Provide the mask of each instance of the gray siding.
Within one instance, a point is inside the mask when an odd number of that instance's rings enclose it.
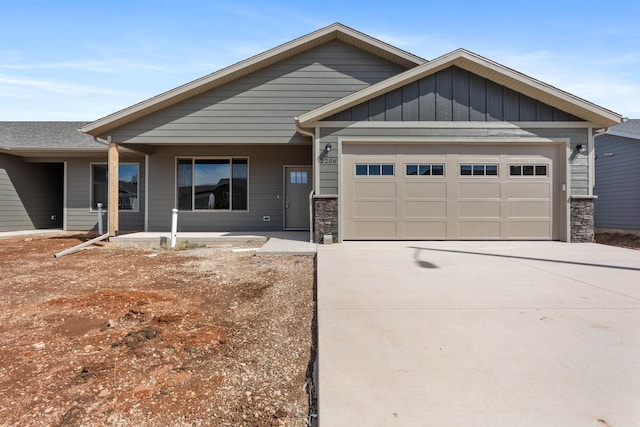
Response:
[[[581,119],[467,71],[454,66],[411,83],[396,90],[377,97],[327,118],[326,121],[541,121],[580,121]]]
[[[259,144],[308,142],[308,138],[297,135],[293,117],[340,98],[404,71],[402,67],[340,41],[335,40],[238,79],[218,88],[194,97],[119,128],[111,134],[113,141],[135,143],[160,143],[177,144],[200,143],[254,143]]]
[[[595,201],[595,227],[606,228],[640,230],[640,140],[610,135],[604,135],[595,139],[596,155],[596,183],[594,193],[599,197]]]
[[[56,228],[62,228],[63,171],[63,163],[26,163],[22,158],[5,154],[0,154],[0,231],[11,231]],[[51,215],[55,215],[55,219],[51,219]]]
[[[312,165],[311,150],[309,145],[297,145],[285,147],[262,145],[168,147],[159,149],[150,157],[149,172],[149,231],[169,231],[171,224],[171,211],[176,205],[176,156],[249,157],[249,172],[248,181],[249,193],[248,200],[249,206],[247,211],[219,211],[179,212],[178,225],[180,231],[255,231],[282,230],[284,210],[283,177],[285,165]],[[263,216],[271,216],[271,221],[267,222],[263,221]]]
[[[404,127],[398,128],[322,128],[316,156],[320,156],[322,150],[328,142],[336,147],[340,137],[362,137],[364,142],[369,137],[388,137],[389,143],[393,143],[396,137],[410,137],[418,139],[422,137],[468,137],[470,141],[475,137],[511,137],[513,141],[517,143],[519,138],[536,136],[546,138],[569,139],[572,148],[579,144],[588,144],[588,129],[582,128],[565,128],[535,129],[501,128],[488,129],[484,128],[412,128]],[[588,160],[586,155],[573,155],[569,160],[571,177],[571,189],[572,195],[589,195],[588,180]],[[327,157],[335,160],[335,162],[324,162],[320,166],[320,187],[318,193],[326,195],[338,194],[338,167],[339,159],[337,150],[332,150]]]
[[[103,157],[89,158],[77,158],[69,159],[67,163],[67,229],[84,231],[97,230],[97,212],[91,210],[91,163],[107,163],[107,155]],[[120,163],[139,163],[139,174],[138,178],[139,186],[139,212],[120,211],[119,218],[119,231],[144,231],[144,219],[145,197],[144,190],[145,182],[144,157],[131,157],[120,155]],[[107,215],[105,206],[104,221],[104,229],[107,230]]]

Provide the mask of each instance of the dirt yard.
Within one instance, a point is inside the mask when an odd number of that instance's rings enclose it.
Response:
[[[595,242],[597,243],[621,247],[631,249],[640,250],[640,236],[631,234],[611,233],[597,233],[595,237]]]
[[[308,377],[313,356],[314,262],[313,257],[256,257],[253,252],[234,252],[229,248],[205,248],[177,251],[148,251],[116,248],[108,244],[55,259],[53,254],[87,240],[81,236],[3,238],[0,244],[0,426],[68,426],[109,425],[164,426],[201,425],[232,426],[305,426],[310,411]]]

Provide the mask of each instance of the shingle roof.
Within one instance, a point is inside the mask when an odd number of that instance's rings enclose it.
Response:
[[[31,122],[0,122],[0,147],[7,150],[18,149],[32,149],[55,150],[78,149],[87,149],[91,150],[100,149],[104,150],[105,146],[93,140],[91,136],[82,133],[78,130],[87,123],[85,122],[42,122],[35,121]]]
[[[640,138],[640,119],[630,119],[625,122],[617,125],[610,128],[610,132],[630,134],[637,134]]]

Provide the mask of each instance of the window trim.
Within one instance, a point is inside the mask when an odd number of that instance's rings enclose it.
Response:
[[[533,163],[525,162],[520,162],[516,163],[508,163],[508,178],[521,179],[532,179],[544,177],[549,179],[550,175],[551,164],[547,163],[539,163],[531,162]],[[529,166],[533,167],[533,175],[523,175],[523,166]],[[520,165],[521,169],[521,175],[515,175],[511,173],[511,167]],[[544,175],[540,174],[536,174],[536,167],[540,166],[544,166],[546,172]]]
[[[469,179],[479,178],[486,179],[492,179],[500,177],[500,162],[489,162],[485,163],[481,162],[458,162],[458,178]],[[484,174],[480,175],[473,174],[473,168],[476,166],[484,166]],[[487,166],[496,166],[496,175],[488,175],[486,172]],[[471,166],[471,175],[462,175],[462,166]]]
[[[209,214],[249,213],[250,211],[250,170],[250,157],[245,155],[205,156],[194,156],[182,155],[180,156],[174,156],[174,208],[178,209],[180,213],[200,214],[204,213]],[[246,186],[247,198],[246,205],[246,209],[232,209],[232,207],[228,209],[194,209],[195,203],[194,204],[195,191],[192,192],[192,209],[188,210],[179,209],[178,204],[178,161],[181,159],[191,159],[193,167],[195,160],[229,160],[230,174],[230,178],[232,178],[233,168],[233,159],[239,159],[246,160],[247,169]],[[192,175],[192,189],[194,188],[195,182]],[[195,168],[193,168],[191,174],[195,173]]]
[[[437,162],[425,163],[404,163],[404,178],[414,179],[427,178],[431,179],[446,178],[447,169],[445,163],[435,163]],[[426,175],[419,174],[420,166],[428,165],[430,168],[430,174]],[[416,166],[418,173],[415,175],[407,174],[407,166]],[[442,175],[435,175],[432,173],[433,169],[433,166],[442,166],[442,171],[443,171]]]
[[[131,165],[136,165],[138,169],[137,190],[137,197],[138,201],[136,209],[127,210],[119,209],[118,208],[118,212],[127,213],[139,213],[140,211],[141,198],[140,189],[140,172],[141,168],[139,162],[119,162],[118,166]],[[107,165],[107,178],[108,176],[108,162],[90,162],[89,181],[90,190],[89,192],[90,198],[89,202],[90,206],[90,212],[97,213],[98,211],[97,207],[92,206],[93,198],[93,165]],[[103,205],[103,212],[108,212],[108,192],[108,177],[107,179],[107,199],[106,206]]]
[[[363,162],[361,163],[353,163],[354,166],[353,171],[353,178],[385,178],[387,179],[391,177],[396,177],[396,173],[397,167],[396,163],[382,162]],[[369,166],[380,166],[380,174],[375,174],[373,175],[369,174]],[[357,174],[357,166],[367,166],[367,175],[361,175]],[[383,166],[392,166],[394,172],[390,175],[383,174]]]

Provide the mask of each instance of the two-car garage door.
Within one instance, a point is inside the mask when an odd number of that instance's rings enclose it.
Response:
[[[561,239],[563,227],[561,198],[564,173],[561,148],[557,145],[541,145],[537,146],[512,144],[492,145],[450,144],[446,145],[426,144],[366,144],[348,143],[342,147],[342,206],[343,236],[345,240],[376,239]]]

